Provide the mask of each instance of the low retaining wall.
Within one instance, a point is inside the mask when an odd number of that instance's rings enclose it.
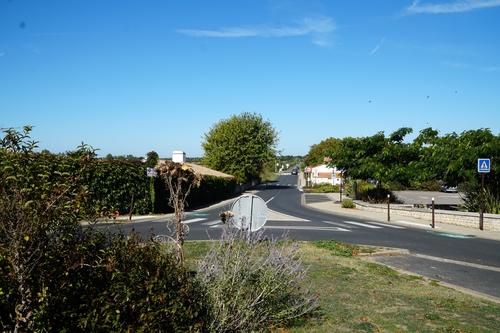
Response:
[[[479,227],[479,213],[463,212],[440,210],[435,210],[435,224],[443,223],[478,229]],[[390,207],[390,213],[425,220],[432,222],[432,212],[430,209],[420,208],[414,208],[410,206],[391,204]],[[483,214],[483,230],[500,231],[500,215],[494,214]],[[387,212],[387,204],[368,204],[368,203],[356,200],[356,208],[363,210],[383,213]]]

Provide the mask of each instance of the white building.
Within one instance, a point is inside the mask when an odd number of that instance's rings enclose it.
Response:
[[[325,164],[323,164],[313,167],[312,166],[311,175],[311,181],[313,185],[326,183],[334,185],[341,185],[341,171],[334,167],[330,167]]]

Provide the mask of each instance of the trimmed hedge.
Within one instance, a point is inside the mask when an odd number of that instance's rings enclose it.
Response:
[[[87,189],[87,201],[82,204],[82,215],[101,216],[111,215],[117,212],[121,215],[130,213],[131,209],[133,214],[168,213],[173,211],[168,205],[169,194],[164,182],[160,177],[150,178],[146,176],[147,165],[138,159],[95,159],[85,170],[81,181]],[[200,188],[193,188],[188,198],[188,207],[197,207],[229,198],[235,193],[237,184],[234,179],[229,179],[211,176],[204,176]],[[65,154],[35,153],[37,163],[33,165],[33,175],[40,174],[39,170],[44,170],[51,175],[49,181],[63,173],[75,174],[78,167],[71,155],[72,153]],[[12,155],[6,155],[1,158],[8,158]]]
[[[237,185],[235,179],[230,179],[212,176],[203,176],[200,187],[196,188],[192,188],[191,192],[187,199],[187,207],[192,208],[205,205],[230,198],[235,193]],[[154,180],[155,201],[154,213],[168,213],[174,211],[168,204],[169,194],[163,179],[157,176]]]
[[[146,165],[140,161],[129,159],[117,159],[115,160],[96,160],[86,176],[85,182],[88,186],[91,208],[100,213],[113,213],[117,211],[121,214],[128,214],[131,210],[135,214],[145,214],[150,213],[152,209],[149,180],[146,176]]]

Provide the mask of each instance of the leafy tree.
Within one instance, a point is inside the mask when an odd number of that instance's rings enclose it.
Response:
[[[412,128],[402,127],[386,137],[382,131],[371,136],[357,138],[349,137],[339,140],[339,145],[317,155],[318,160],[320,155],[330,156],[333,160],[330,164],[344,170],[345,175],[354,179],[375,179],[382,183],[390,183],[392,188],[396,187],[406,188],[410,187],[434,189],[444,182],[450,185],[462,185],[466,192],[466,203],[469,210],[477,210],[480,202],[488,202],[487,211],[493,212],[499,210],[500,204],[500,177],[496,171],[496,167],[500,161],[500,135],[495,135],[488,129],[481,129],[464,131],[460,134],[450,133],[439,137],[438,131],[429,127],[421,130],[418,136],[410,143],[404,142],[404,138],[412,132]],[[477,158],[491,158],[492,169],[486,177],[485,190],[481,192],[479,184],[480,177],[476,169]],[[328,140],[312,147],[317,148]],[[312,148],[309,157],[314,156]]]
[[[147,167],[154,167],[158,164],[159,158],[159,157],[158,153],[154,151],[151,151],[147,153],[146,158],[146,162],[145,162]]]
[[[340,149],[341,144],[342,140],[337,138],[330,137],[324,140],[317,144],[312,145],[308,153],[305,157],[304,160],[305,165],[310,166],[314,165],[318,165],[324,163],[324,158],[329,157]]]
[[[270,122],[263,120],[262,116],[254,113],[242,113],[216,123],[205,135],[202,145],[205,152],[204,160],[204,164],[215,169],[235,176],[237,181],[241,183],[258,180],[265,166],[268,162],[273,161],[276,151],[277,137],[277,133]]]

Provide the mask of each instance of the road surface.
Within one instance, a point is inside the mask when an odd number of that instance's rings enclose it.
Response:
[[[306,200],[322,200],[320,196],[308,196],[297,189],[297,175],[282,175],[277,182],[260,186],[255,193],[266,201],[270,212],[268,221],[265,226],[265,231],[269,236],[280,237],[287,233],[288,237],[299,240],[323,240],[332,239],[350,243],[408,249],[411,253],[422,257],[407,256],[398,258],[380,260],[389,265],[451,283],[489,295],[500,298],[500,242],[492,240],[470,237],[457,238],[453,235],[412,226],[390,224],[322,212],[308,208],[300,202],[304,194]],[[230,209],[230,205],[200,211],[187,212],[185,222],[190,228],[187,240],[195,240],[216,239],[221,235],[222,225],[219,219],[220,212]],[[152,220],[147,222],[131,223],[109,226],[113,231],[120,230],[127,233],[133,230],[145,237],[155,234],[168,234],[164,220]]]

